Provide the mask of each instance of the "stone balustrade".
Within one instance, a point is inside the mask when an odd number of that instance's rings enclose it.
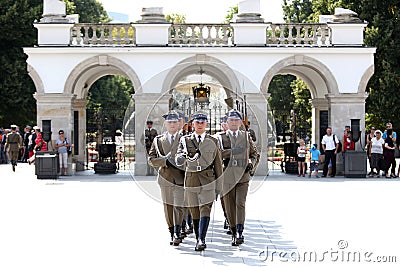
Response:
[[[90,46],[94,45],[103,46],[134,46],[136,43],[136,38],[135,29],[133,25],[128,23],[122,24],[103,24],[83,23],[73,24],[75,25],[71,28],[70,35],[70,46]]]
[[[327,24],[308,24],[300,23],[296,24],[286,23],[280,24],[271,24],[267,29],[267,46],[308,46],[332,46],[331,34],[331,30]]]
[[[266,32],[266,46],[288,47],[301,46],[311,47],[314,46],[332,46],[332,34],[329,25],[324,23],[314,24],[304,24],[280,23],[278,24],[264,24],[268,26]],[[136,46],[136,35],[135,24],[128,23],[122,24],[104,24],[78,23],[73,26],[70,31],[70,46]],[[169,27],[168,46],[234,46],[234,28],[229,24],[173,24]]]
[[[233,31],[232,27],[228,24],[172,24],[170,28],[169,35],[169,45],[183,45],[206,46],[231,46],[233,43]]]

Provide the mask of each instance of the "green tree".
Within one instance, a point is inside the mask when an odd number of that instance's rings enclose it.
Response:
[[[289,128],[290,114],[290,110],[293,109],[293,104],[295,100],[292,91],[291,83],[296,80],[296,77],[292,75],[275,75],[270,84],[268,90],[270,94],[268,101],[270,107],[274,116],[275,120],[277,124],[277,131],[279,132],[287,130]]]
[[[79,14],[79,23],[107,23],[111,21],[111,18],[109,18],[107,13],[101,3],[96,0],[62,0],[66,2],[67,10],[67,14]]]
[[[238,14],[238,5],[235,6],[231,7],[230,7],[228,11],[227,10],[227,15],[225,17],[224,23],[230,23],[232,20],[235,14]]]
[[[186,15],[182,14],[172,13],[174,14],[167,14],[166,16],[166,20],[169,22],[176,24],[181,24],[186,22]]]
[[[34,124],[36,120],[36,103],[33,94],[36,91],[33,83],[27,72],[27,66],[26,61],[27,57],[24,53],[22,48],[32,46],[37,42],[37,33],[33,26],[33,22],[39,19],[42,11],[42,0],[2,0],[0,7],[0,25],[2,25],[2,33],[0,36],[0,90],[2,97],[2,103],[0,106],[0,126],[7,127],[13,123],[23,126],[26,124]]]
[[[305,133],[306,134],[310,133],[311,127],[311,115],[312,117],[311,110],[311,94],[309,89],[307,85],[303,80],[296,78],[296,80],[292,81],[290,85],[292,91],[292,95],[294,99],[293,108],[296,113],[296,126],[298,130],[304,129],[304,131],[301,135],[303,138]]]
[[[310,21],[313,13],[313,9],[312,8],[313,6],[311,0],[283,0],[283,5],[282,5],[284,16],[284,20],[288,23],[304,23]]]
[[[88,112],[88,132],[94,132],[98,129],[96,120],[93,118],[101,112],[102,116],[101,120],[103,124],[102,131],[114,133],[116,129],[121,129],[126,109],[131,99],[131,95],[134,94],[134,90],[132,82],[126,77],[119,75],[113,76],[105,76],[96,81],[91,87],[88,94],[88,102],[87,106]]]

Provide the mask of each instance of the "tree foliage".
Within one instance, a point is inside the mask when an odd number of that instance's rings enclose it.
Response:
[[[166,15],[166,19],[167,21],[172,23],[177,24],[185,23],[186,21],[186,15],[182,14],[172,13],[174,14],[168,14]]]
[[[0,36],[0,90],[2,97],[2,103],[0,106],[0,126],[7,127],[11,124],[15,124],[23,126],[26,124],[34,124],[36,120],[36,104],[32,94],[36,91],[32,81],[28,74],[26,61],[27,57],[24,53],[22,48],[34,45],[37,41],[37,33],[33,26],[33,22],[39,19],[42,11],[42,0],[2,0],[0,7],[0,25],[2,25],[2,33]]]
[[[366,120],[367,128],[372,125],[382,127],[386,121],[391,121],[396,128],[400,127],[400,95],[398,91],[400,87],[400,4],[399,0],[297,0],[284,0],[283,8],[287,22],[294,22],[295,18],[301,18],[304,20],[295,22],[317,22],[319,15],[334,14],[334,8],[339,7],[348,8],[358,13],[360,19],[368,22],[364,41],[365,45],[377,48],[374,64],[375,68],[374,74],[367,85],[367,90],[369,96],[366,102]],[[310,2],[312,5],[312,12],[310,13],[309,8]]]
[[[67,10],[67,14],[79,14],[79,23],[107,23],[111,21],[111,18],[109,18],[107,13],[101,3],[96,0],[62,0],[66,2]]]

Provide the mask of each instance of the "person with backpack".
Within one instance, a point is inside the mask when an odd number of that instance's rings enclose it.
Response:
[[[327,127],[326,131],[326,135],[323,136],[322,141],[322,147],[325,153],[325,160],[322,177],[326,177],[328,172],[328,165],[331,159],[332,163],[332,170],[331,177],[335,177],[336,173],[336,154],[340,152],[339,149],[339,140],[335,134],[332,134],[332,129],[331,127]]]

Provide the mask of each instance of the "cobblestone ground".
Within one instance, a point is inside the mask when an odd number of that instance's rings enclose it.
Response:
[[[223,216],[220,201],[215,202],[211,223],[207,235],[207,249],[200,253],[193,250],[195,242],[193,235],[186,238],[180,247],[170,247],[161,204],[142,190],[158,190],[154,177],[132,177],[126,172],[115,175],[95,175],[90,171],[57,180],[36,180],[33,166],[19,164],[14,174],[10,165],[0,165],[0,267],[38,266],[42,267],[77,266],[92,267],[107,266],[113,267],[126,266],[278,266],[399,266],[400,256],[398,241],[400,237],[399,225],[400,179],[347,179],[341,178],[317,179],[301,178],[273,173],[266,179],[255,177],[248,197],[245,230],[245,244],[239,247],[230,247],[230,238],[223,230]]]

